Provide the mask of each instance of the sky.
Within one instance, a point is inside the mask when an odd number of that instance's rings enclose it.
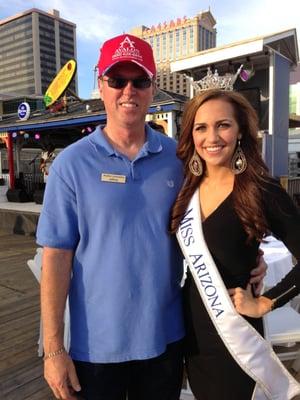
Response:
[[[210,10],[216,21],[217,37],[217,47],[237,41],[293,28],[297,29],[298,40],[300,40],[300,13],[298,9],[299,0],[251,0],[247,1],[225,0],[198,1],[194,0],[154,0],[150,1],[138,0],[33,0],[0,0],[0,20],[34,7],[46,11],[53,9],[60,10],[60,17],[75,23],[77,27],[76,31],[77,37],[77,63],[79,96],[83,98],[89,98],[94,86],[94,68],[97,62],[101,45],[106,39],[129,31],[132,27],[143,25],[150,27],[159,23],[168,22],[172,19],[185,16],[189,18],[202,11]]]

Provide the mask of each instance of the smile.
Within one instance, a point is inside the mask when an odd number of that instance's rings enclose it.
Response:
[[[206,152],[213,154],[220,152],[223,148],[223,146],[219,146],[221,145],[217,146],[211,146],[203,148],[207,151]]]
[[[139,106],[135,103],[129,102],[120,102],[120,104],[122,107],[129,108],[135,108]]]

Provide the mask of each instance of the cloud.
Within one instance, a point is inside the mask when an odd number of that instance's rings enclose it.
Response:
[[[77,38],[81,40],[90,41],[95,41],[99,42],[114,34],[116,27],[121,25],[123,17],[116,13],[109,14],[103,10],[103,2],[92,0],[84,2],[79,0],[68,1],[64,0],[45,0],[41,1],[26,2],[27,8],[34,7],[42,9],[44,11],[48,11],[56,8],[60,13],[60,17],[75,23],[77,27]],[[14,0],[14,8],[18,8],[19,0]]]
[[[153,0],[149,2],[138,0],[85,0],[36,0],[32,1],[28,0],[25,5],[24,0],[9,0],[9,6],[0,5],[0,13],[3,18],[32,7],[39,8],[46,11],[54,8],[60,11],[60,16],[77,24],[77,39],[88,42],[96,41],[100,42],[110,37],[128,30],[137,25],[144,25],[149,26],[185,16],[192,17],[202,10],[210,8],[217,21],[218,43],[223,44],[262,34],[275,32],[286,28],[297,27],[300,36],[300,21],[297,11],[298,0],[285,0],[283,4],[282,0],[253,0],[249,2],[242,2],[238,0],[231,0],[225,3],[218,0],[204,0],[200,3],[196,0],[185,1],[179,0]]]
[[[217,37],[218,45],[226,44],[231,42],[281,31],[293,28],[297,28],[298,36],[300,31],[300,21],[298,17],[296,5],[297,0],[285,0],[284,4],[280,1],[263,0],[265,1],[254,1],[247,3],[236,3],[235,7],[230,10],[223,9],[219,9],[216,17],[217,21],[217,27],[218,35]]]
[[[187,1],[179,0],[154,0],[150,1],[140,0],[28,0],[11,0],[7,2],[0,0],[0,18],[6,18],[31,8],[38,8],[44,11],[55,9],[59,10],[61,18],[74,22],[77,27],[77,50],[79,85],[84,91],[84,96],[88,95],[93,85],[93,70],[98,57],[100,47],[102,42],[110,37],[129,31],[133,27],[142,25],[151,26],[185,16],[189,18],[204,10],[210,9],[217,22],[217,45],[227,44],[236,41],[296,27],[300,40],[300,20],[298,16],[298,0],[253,0],[246,2],[235,0],[222,1],[218,0],[191,0]]]
[[[38,0],[43,10],[54,9],[59,9],[61,17],[76,23],[77,27],[77,36],[78,40],[99,42],[118,34],[128,31],[135,26],[144,25],[149,26],[180,17],[186,16],[190,17],[194,15],[198,12],[193,11],[194,5],[187,5],[181,0],[154,0],[148,3],[138,0],[103,0],[100,2],[97,0],[89,0],[84,3],[80,0],[66,1],[68,0],[45,0],[42,2]],[[190,3],[195,4],[195,2]]]

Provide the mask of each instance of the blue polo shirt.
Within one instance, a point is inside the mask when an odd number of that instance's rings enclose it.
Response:
[[[181,304],[180,284],[182,273],[182,257],[175,238],[168,234],[170,211],[182,183],[182,164],[176,157],[176,143],[171,139],[146,126],[146,142],[133,161],[113,149],[99,127],[88,136],[69,146],[57,156],[52,166],[46,188],[44,202],[37,230],[37,243],[44,246],[74,250],[73,273],[70,289],[71,345],[70,353],[73,359],[98,363],[119,362],[152,358],[164,352],[167,344],[181,339],[184,333]]]

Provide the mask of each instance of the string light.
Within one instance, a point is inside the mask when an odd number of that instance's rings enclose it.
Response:
[[[89,126],[86,127],[81,130],[82,135],[83,134],[87,133],[88,134],[92,132],[93,130],[93,128]]]

